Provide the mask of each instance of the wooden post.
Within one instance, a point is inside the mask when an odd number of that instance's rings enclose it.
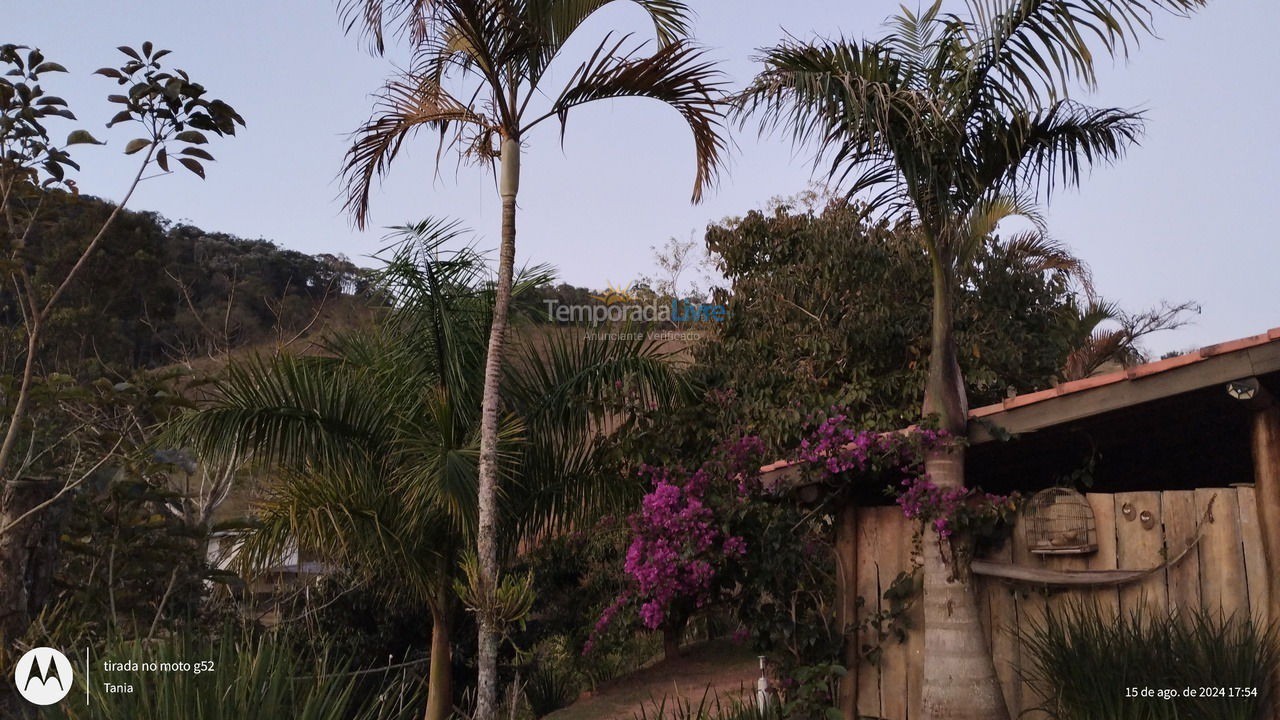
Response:
[[[1268,607],[1268,622],[1280,623],[1280,588],[1276,587],[1280,573],[1280,405],[1273,402],[1265,407],[1253,410],[1251,440],[1254,465],[1255,487],[1258,520],[1262,535],[1266,566],[1271,583]]]
[[[857,633],[851,630],[857,623],[857,505],[852,499],[846,498],[838,503],[835,532],[835,547],[837,563],[837,586],[836,591],[837,623],[844,633],[843,648],[843,663],[848,671],[839,684],[838,706],[844,720],[856,720],[857,713],[859,650]]]

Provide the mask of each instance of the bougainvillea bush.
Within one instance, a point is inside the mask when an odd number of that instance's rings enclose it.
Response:
[[[831,413],[815,426],[811,436],[802,441],[799,455],[809,479],[848,486],[858,482],[883,482],[886,493],[894,497],[906,517],[936,530],[950,558],[966,561],[989,545],[1002,539],[1012,526],[1020,500],[1019,494],[999,495],[984,492],[978,488],[941,488],[930,481],[924,471],[923,460],[927,452],[963,441],[938,430],[915,426],[889,433],[862,430],[852,426],[849,415],[834,408]]]
[[[915,478],[924,475],[923,460],[926,452],[955,441],[944,432],[926,427],[914,426],[894,432],[878,432],[859,428],[854,425],[850,415],[839,408],[832,408],[823,418],[811,421],[811,429],[800,443],[797,460],[802,464],[801,472],[808,481],[835,482],[845,485],[870,482],[888,477]]]
[[[820,513],[798,511],[786,499],[788,488],[763,486],[759,469],[765,458],[763,444],[758,437],[746,436],[721,446],[697,468],[644,466],[641,472],[651,486],[638,511],[628,519],[631,535],[624,566],[628,586],[600,616],[595,634],[604,633],[624,616],[645,629],[677,632],[691,615],[711,605],[733,600],[740,607],[768,606],[789,594],[772,582],[760,589],[760,580],[772,576],[777,562],[778,581],[795,581],[805,560],[829,563],[829,554],[820,550],[827,545],[829,526]],[[892,433],[878,433],[853,429],[848,415],[834,408],[811,426],[796,458],[808,483],[841,480],[845,485],[871,476],[916,477],[922,472],[923,452],[946,441],[944,434],[926,428]],[[761,619],[754,611],[751,627],[759,646],[769,639],[754,631]],[[759,542],[759,553],[750,551]]]
[[[611,629],[625,615],[647,630],[662,630],[667,638],[667,652],[674,651],[680,631],[695,612],[726,599],[742,580],[743,561],[749,545],[737,528],[749,495],[758,489],[758,470],[763,449],[757,438],[747,437],[719,449],[712,458],[691,472],[683,467],[642,466],[641,474],[647,478],[652,489],[642,498],[640,510],[628,519],[631,539],[626,552],[624,567],[628,587],[602,613],[584,652],[591,652],[598,637]]]
[[[949,540],[961,536],[976,538],[995,538],[1003,534],[1012,524],[1020,499],[1019,494],[1001,495],[984,492],[977,488],[940,488],[924,477],[903,479],[896,500],[906,517],[931,525],[941,538]]]
[[[975,534],[995,534],[1011,520],[1016,500],[971,489],[942,490],[928,481],[923,464],[925,453],[958,441],[944,433],[924,426],[884,433],[857,428],[850,413],[833,407],[810,417],[785,484],[764,484],[759,468],[766,459],[764,444],[752,435],[720,446],[697,468],[647,466],[641,471],[650,486],[636,513],[626,520],[629,536],[623,569],[623,589],[599,617],[584,652],[591,654],[597,643],[614,642],[638,630],[662,630],[668,652],[675,650],[681,628],[693,615],[713,608],[731,612],[740,627],[738,636],[771,659],[775,682],[786,698],[820,714],[831,702],[830,689],[843,668],[831,662],[839,656],[846,630],[835,621],[835,563],[832,551],[834,509],[854,492],[871,497],[883,492],[895,498],[908,518],[935,525],[949,545],[972,549],[959,541]],[[898,627],[896,618],[870,613],[858,620],[885,640],[902,635],[884,629]],[[919,578],[905,573],[890,591],[915,593]],[[811,503],[798,502],[793,488],[824,486]],[[895,597],[897,607],[909,607],[909,600]],[[869,659],[879,652],[875,647],[863,649]]]

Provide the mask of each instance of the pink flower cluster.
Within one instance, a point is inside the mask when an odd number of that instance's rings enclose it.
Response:
[[[959,531],[967,530],[977,521],[986,520],[995,521],[1015,509],[1017,501],[1016,495],[1005,496],[987,493],[975,488],[956,487],[943,489],[923,477],[904,479],[897,501],[907,519],[918,519],[930,523],[941,539],[947,539]]]
[[[630,590],[621,594],[600,616],[583,651],[588,653],[594,647],[596,638],[606,630],[623,608],[635,603],[640,622],[648,629],[656,629],[672,619],[672,614],[685,614],[714,600],[718,591],[716,583],[730,562],[747,554],[747,541],[724,530],[725,518],[718,516],[717,507],[741,502],[743,497],[761,490],[759,471],[765,446],[757,436],[747,436],[722,446],[692,474],[683,468],[642,467],[641,474],[650,477],[653,489],[643,498],[639,512],[628,518],[632,538],[626,554],[624,569],[631,582]],[[738,497],[733,497],[730,489],[736,487]]]
[[[917,475],[922,471],[921,464],[926,451],[945,445],[949,438],[945,432],[924,428],[912,428],[898,432],[884,433],[857,429],[851,425],[849,417],[833,408],[833,413],[821,422],[814,430],[811,438],[804,439],[800,444],[799,459],[819,468],[828,476],[894,469],[904,474]]]
[[[709,600],[718,565],[727,558],[746,554],[746,544],[742,538],[724,535],[718,528],[714,511],[707,504],[704,497],[710,483],[710,475],[704,467],[684,478],[671,470],[646,466],[643,471],[650,475],[654,484],[653,490],[643,499],[641,511],[630,519],[633,538],[627,552],[624,569],[634,582],[636,599],[640,601],[639,617],[645,627],[655,629],[661,626],[674,602],[684,600],[691,601],[695,607],[701,607]]]
[[[741,497],[757,493],[762,489],[760,473],[761,459],[765,450],[764,442],[757,436],[742,436],[735,442],[722,447],[721,452],[725,461],[724,475],[736,483],[737,492]]]
[[[582,654],[586,655],[591,653],[594,648],[596,639],[598,635],[605,632],[616,616],[626,605],[630,601],[631,595],[625,592],[620,595],[605,609],[597,620],[593,629],[583,647]]]

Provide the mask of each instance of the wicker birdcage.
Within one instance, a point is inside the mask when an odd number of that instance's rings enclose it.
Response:
[[[1084,496],[1070,488],[1057,487],[1040,491],[1031,498],[1024,510],[1024,538],[1029,552],[1045,555],[1085,554],[1097,551],[1097,533],[1093,511]]]

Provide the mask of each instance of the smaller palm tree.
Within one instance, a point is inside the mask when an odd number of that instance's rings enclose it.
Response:
[[[481,379],[494,297],[482,257],[469,250],[446,253],[441,246],[459,237],[456,225],[429,221],[400,230],[409,240],[389,262],[381,280],[394,304],[377,326],[336,335],[323,342],[318,356],[283,355],[232,363],[203,408],[181,418],[169,431],[207,458],[247,452],[278,475],[260,506],[257,527],[244,536],[240,558],[248,569],[269,566],[291,547],[311,552],[397,599],[413,602],[429,611],[433,631],[426,720],[444,720],[452,711],[450,639],[459,602],[455,586],[473,579],[472,545],[476,533]],[[551,336],[538,343],[520,343],[507,372],[508,402],[499,430],[503,555],[509,558],[520,538],[628,501],[628,486],[600,471],[603,402],[616,382],[633,384],[655,401],[674,396],[682,386],[666,356],[651,342],[605,335]],[[536,268],[518,277],[516,295],[550,277]]]

